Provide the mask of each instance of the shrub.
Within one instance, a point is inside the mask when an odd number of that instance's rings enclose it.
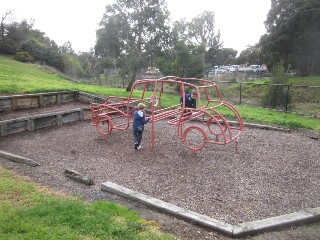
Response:
[[[284,65],[284,61],[281,61],[276,64],[275,65],[272,70],[273,77],[268,91],[264,97],[263,101],[263,105],[268,107],[275,108],[279,107],[280,106],[284,106],[288,107],[291,101],[291,95],[290,97],[288,90],[287,92],[286,84],[288,84],[288,77],[287,77]]]
[[[34,58],[27,52],[18,52],[14,55],[14,59],[21,62],[33,62],[34,60]]]
[[[80,63],[78,59],[74,56],[70,54],[63,54],[64,72],[66,74],[72,77],[76,77],[80,78],[82,77],[84,73]]]
[[[13,55],[17,52],[19,47],[18,43],[17,43],[14,41],[10,39],[6,38],[2,39],[4,40],[0,40],[0,53],[3,54]]]

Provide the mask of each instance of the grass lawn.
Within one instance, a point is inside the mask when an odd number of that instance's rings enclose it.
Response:
[[[72,82],[64,77],[58,72],[51,68],[34,64],[22,63],[14,60],[9,56],[0,55],[0,94],[19,94],[68,90],[77,90],[101,96],[120,96],[127,97],[129,93],[122,88],[116,88],[103,86],[82,84]],[[320,119],[311,118],[288,113],[285,113],[248,106],[238,105],[236,107],[239,111],[245,122],[252,122],[276,125],[281,127],[294,128],[305,128],[320,131]],[[295,82],[299,80],[302,84],[306,83],[313,84],[320,83],[320,77],[308,77],[306,78],[293,78]],[[165,95],[162,103],[163,107],[177,104],[177,96]]]
[[[101,201],[90,203],[81,200],[81,199],[68,196],[55,192],[36,184],[25,178],[20,177],[10,171],[0,167],[0,235],[0,239],[22,239],[26,240],[30,239],[75,239],[73,240],[83,239],[177,239],[175,237],[161,232],[155,222],[142,219],[136,212],[128,210],[127,208],[111,202]]]

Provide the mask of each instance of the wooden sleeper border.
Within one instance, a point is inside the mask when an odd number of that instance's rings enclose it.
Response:
[[[60,125],[71,122],[87,120],[91,119],[90,107],[89,107],[75,109],[32,116],[8,120],[0,121],[0,136],[3,137],[12,134],[27,131],[35,131],[39,129],[56,125]],[[0,97],[0,111],[23,109],[37,107],[44,107],[49,104],[58,104],[67,102],[78,101],[84,102],[89,104],[95,102],[103,103],[104,99],[103,98],[81,92],[73,91],[69,92],[64,92],[48,93],[4,96]]]

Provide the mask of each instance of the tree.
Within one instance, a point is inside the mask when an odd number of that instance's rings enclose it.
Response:
[[[102,57],[125,58],[127,64],[122,68],[132,76],[126,90],[130,91],[133,83],[135,80],[137,72],[147,64],[145,60],[151,55],[156,54],[165,48],[168,43],[169,29],[168,19],[169,13],[164,0],[138,0],[116,0],[114,4],[106,6],[106,11],[100,23],[100,28],[97,32],[97,42],[95,49],[97,56]]]
[[[220,33],[219,31],[216,35],[215,30],[215,16],[214,12],[208,11],[204,11],[204,12],[200,14],[194,18],[192,20],[188,25],[188,31],[189,37],[193,43],[194,41],[198,44],[201,45],[203,49],[201,55],[202,53],[202,60],[203,68],[206,68],[205,64],[207,59],[208,59],[208,54],[207,56],[206,51],[210,49],[210,53],[212,54],[220,49],[222,45],[222,43],[220,43]]]
[[[160,69],[162,74],[165,76],[179,76],[178,71],[178,64],[176,58],[176,53],[175,49],[171,48],[168,48],[164,50],[162,55],[160,57],[156,58],[156,66]]]
[[[180,42],[176,43],[174,50],[175,50],[176,58],[176,73],[175,75],[183,77],[185,77],[187,76],[188,64],[190,61],[192,57],[191,54],[191,48],[183,41],[178,41]]]
[[[264,57],[269,60],[268,65],[269,69],[283,58],[285,66],[291,65],[294,68],[298,69],[301,75],[320,74],[320,30],[319,26],[320,18],[320,0],[294,0],[290,1],[286,0],[271,0],[271,8],[268,14],[265,24],[268,33],[260,39],[260,44],[262,48],[262,52]]]
[[[27,39],[27,34],[30,29],[33,27],[26,22],[27,21],[23,21],[20,23],[5,23],[8,18],[12,13],[12,12],[13,11],[9,10],[2,16],[0,26],[0,36],[1,34],[0,43],[0,53],[15,55],[14,54],[19,51],[19,45],[22,41]]]
[[[6,26],[5,22],[8,17],[12,14],[12,10],[7,10],[4,14],[3,16],[2,14],[0,25],[0,32],[1,40],[3,41],[5,37],[6,31]]]
[[[174,75],[186,77],[201,77],[206,69],[211,67],[207,65],[212,65],[216,62],[217,56],[217,50],[221,47],[220,38],[220,33],[215,34],[215,27],[214,12],[204,11],[204,12],[195,17],[189,22],[185,18],[174,22],[172,34],[172,43],[173,51],[168,52],[176,56],[172,62],[171,67],[167,62],[165,63],[161,62],[163,67],[165,65],[167,69],[175,69]],[[164,59],[170,59],[166,55]],[[160,68],[162,72],[164,71]]]
[[[20,23],[16,22],[14,22],[10,24],[7,25],[6,30],[6,38],[8,38],[14,41],[19,44],[24,41],[29,40],[31,37],[31,33],[33,26],[33,22],[29,23],[26,20],[22,20]],[[36,38],[40,35],[39,34],[35,34]],[[44,35],[40,36],[43,37],[43,36]]]
[[[240,53],[238,58],[237,59],[238,63],[241,64],[247,64],[251,65],[256,64],[260,64],[260,48],[256,45],[254,46],[250,46],[248,47]]]
[[[216,65],[219,65],[219,53],[221,49],[223,44],[220,40],[221,35],[219,30],[214,40],[209,47],[208,51],[206,53],[206,62],[210,64],[212,68],[213,67]]]
[[[73,53],[74,55],[74,49],[73,51],[72,45],[70,41],[65,42],[62,46],[59,47],[59,52],[63,54],[67,53],[72,55]]]
[[[217,65],[226,65],[235,64],[236,62],[237,50],[230,48],[221,48],[223,49],[219,49],[219,51],[217,52],[218,62],[217,60]]]
[[[207,48],[208,48],[213,45],[216,39],[215,29],[215,25],[214,12],[206,11],[205,11],[194,18],[193,18],[191,22],[189,22],[188,30],[189,36],[191,40],[195,40],[198,44],[202,44]]]
[[[93,49],[89,52],[83,52],[79,54],[78,58],[82,68],[84,72],[84,74],[90,74],[98,71],[97,70],[98,63],[97,59],[94,55]]]
[[[172,36],[172,42],[175,43],[181,41],[183,41],[187,43],[189,40],[188,29],[188,25],[189,23],[185,20],[187,19],[181,19],[179,20],[178,20],[173,23]]]

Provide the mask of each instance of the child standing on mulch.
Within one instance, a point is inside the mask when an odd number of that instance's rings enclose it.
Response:
[[[146,117],[144,110],[146,106],[145,104],[141,103],[139,103],[138,106],[138,110],[133,113],[133,126],[134,144],[135,142],[134,149],[140,150],[141,149],[141,145],[142,137],[144,129],[144,125],[148,123],[150,119],[150,117]]]

